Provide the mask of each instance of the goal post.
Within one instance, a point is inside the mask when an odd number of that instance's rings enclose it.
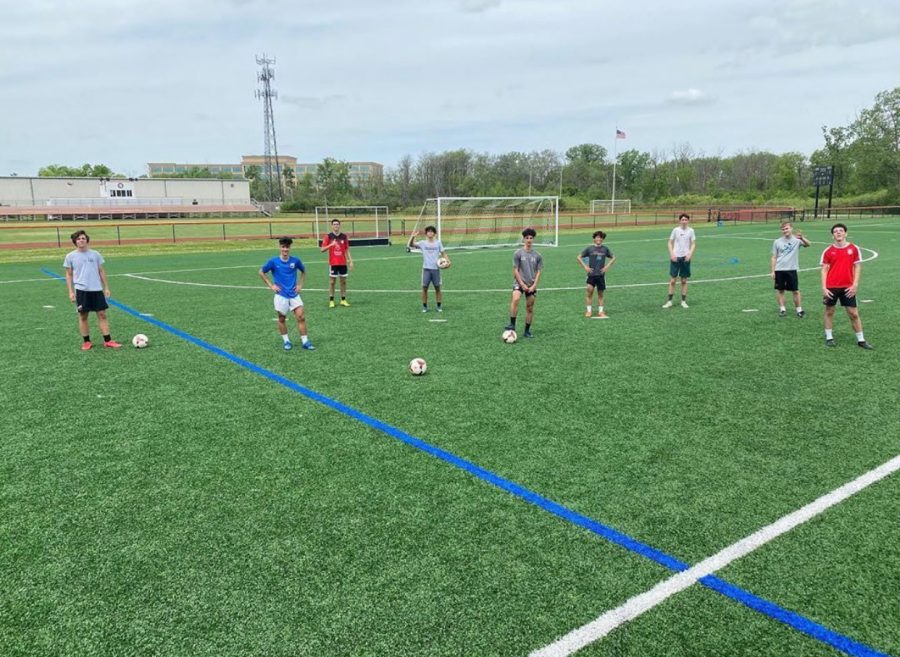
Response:
[[[315,236],[318,244],[324,235],[331,231],[331,222],[336,219],[342,222],[346,232],[355,241],[360,239],[375,240],[372,244],[388,244],[390,235],[390,216],[388,206],[316,206],[315,211]]]
[[[530,196],[526,197],[440,197],[429,199],[425,202],[417,220],[415,230],[422,232],[427,225],[434,225],[445,249],[465,249],[518,246],[522,241],[521,231],[527,228],[534,228],[537,234],[534,245],[547,246],[557,246],[559,226],[559,196]]]
[[[625,199],[607,200],[601,199],[591,200],[591,214],[604,214],[631,213],[631,199]]]

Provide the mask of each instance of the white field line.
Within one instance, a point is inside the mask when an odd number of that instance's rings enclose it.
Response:
[[[145,281],[176,285],[215,288],[257,290],[268,290],[262,285],[236,285],[201,283],[157,278],[136,274],[121,274],[124,276]],[[763,278],[770,278],[770,273],[749,275],[709,279],[691,280],[691,284],[714,283]],[[445,291],[456,293],[509,293],[512,287],[475,289],[456,289],[444,286]],[[420,289],[355,289],[353,293],[371,293],[378,294],[401,293],[420,293]],[[668,285],[668,281],[658,281],[654,282],[613,285],[608,285],[606,289],[621,289],[662,286]],[[584,284],[575,286],[559,287],[543,287],[539,289],[543,292],[584,290]],[[860,249],[871,253],[870,257],[864,258],[862,262],[867,262],[878,257],[878,253],[870,249]],[[325,291],[325,288],[305,288],[305,291],[316,292]],[[819,270],[818,266],[801,269],[798,271],[812,271]],[[745,238],[749,239],[769,239],[767,238]]]
[[[617,608],[611,609],[589,623],[572,631],[554,642],[531,653],[529,657],[565,657],[604,637],[620,626],[640,616],[674,595],[688,588],[704,577],[721,569],[857,493],[900,469],[900,454],[881,465],[737,542],[690,568],[674,575],[645,592],[631,598]]]

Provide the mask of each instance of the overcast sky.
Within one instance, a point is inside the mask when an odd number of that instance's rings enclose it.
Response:
[[[82,0],[2,0],[0,39],[0,174],[34,175],[45,164],[103,163],[126,175],[143,175],[149,161],[220,163],[263,152],[263,104],[255,98],[258,54],[275,57],[275,117],[279,152],[313,163],[325,157],[396,164],[401,156],[461,148],[493,153],[566,148],[589,141],[612,149],[616,125],[628,135],[617,148],[667,152],[686,142],[697,152],[726,155],[751,150],[811,152],[822,146],[821,126],[846,125],[881,92],[900,86],[900,2],[894,0],[629,0],[615,3],[590,0]]]

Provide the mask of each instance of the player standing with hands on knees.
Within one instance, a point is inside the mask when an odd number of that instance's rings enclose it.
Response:
[[[328,251],[330,276],[329,287],[329,308],[335,308],[334,293],[336,280],[340,277],[340,306],[349,307],[346,297],[348,269],[353,271],[353,262],[350,253],[350,247],[349,238],[341,230],[341,222],[337,220],[332,220],[332,231],[323,238],[320,252]]]
[[[858,346],[867,350],[874,349],[865,339],[857,305],[857,295],[861,272],[861,259],[859,248],[854,244],[846,241],[847,226],[840,222],[832,226],[831,232],[835,242],[823,252],[821,259],[821,280],[825,307],[824,324],[826,346],[835,347],[832,329],[836,305],[839,301],[846,310],[856,337]]]
[[[668,287],[668,299],[662,308],[671,308],[676,282],[679,277],[681,278],[681,308],[688,308],[687,299],[688,280],[691,275],[691,263],[696,247],[696,241],[694,229],[689,227],[690,216],[683,212],[679,217],[679,226],[672,230],[668,243],[668,247],[670,259],[670,281]]]
[[[607,318],[604,309],[605,274],[614,263],[616,259],[610,250],[603,243],[606,237],[606,233],[599,230],[593,233],[593,245],[586,248],[577,256],[577,260],[587,273],[585,302],[586,306],[585,317],[592,317],[592,299],[594,290],[597,289],[598,309],[597,317],[603,319]],[[609,257],[609,263],[605,262]]]
[[[303,349],[314,350],[315,348],[308,339],[303,302],[300,296],[306,277],[305,267],[300,259],[289,254],[293,240],[287,236],[279,239],[280,254],[268,260],[258,272],[260,277],[274,293],[274,306],[277,313],[278,330],[283,340],[283,347],[285,351],[291,350],[293,345],[289,339],[285,316],[292,312],[295,316],[300,334]],[[272,282],[266,275],[272,273]],[[298,270],[300,275],[298,284]]]
[[[64,263],[65,275],[70,301],[76,304],[76,309],[79,315],[79,327],[83,342],[81,348],[84,352],[92,348],[88,318],[90,312],[95,312],[102,335],[105,347],[117,349],[122,345],[112,339],[106,313],[108,306],[107,299],[111,296],[105,271],[103,267],[104,260],[100,253],[87,247],[91,239],[84,230],[79,230],[71,234],[70,238],[76,248],[65,256]]]
[[[529,338],[533,337],[530,330],[533,319],[533,310],[538,285],[541,274],[543,262],[541,254],[533,249],[533,243],[537,232],[532,228],[527,228],[521,232],[524,239],[524,245],[514,253],[512,271],[514,278],[514,285],[510,307],[510,322],[504,330],[515,330],[519,300],[524,293],[526,300],[526,312],[524,337]]]
[[[437,312],[442,312],[441,270],[438,263],[440,258],[445,258],[447,262],[446,266],[450,267],[450,263],[441,241],[436,239],[437,233],[435,226],[430,225],[425,228],[426,239],[415,241],[418,231],[414,230],[411,234],[407,244],[407,249],[418,248],[423,256],[422,285],[422,313],[428,312],[428,289],[430,285],[434,285]]]

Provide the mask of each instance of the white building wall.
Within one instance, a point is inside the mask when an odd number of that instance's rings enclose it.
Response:
[[[42,206],[52,199],[97,199],[110,197],[108,190],[116,187],[119,182],[133,190],[133,198],[140,199],[178,198],[189,204],[196,200],[201,204],[221,204],[250,203],[249,181],[245,180],[152,179],[137,179],[133,181],[114,179],[107,181],[94,178],[0,177],[0,204],[20,206]]]

